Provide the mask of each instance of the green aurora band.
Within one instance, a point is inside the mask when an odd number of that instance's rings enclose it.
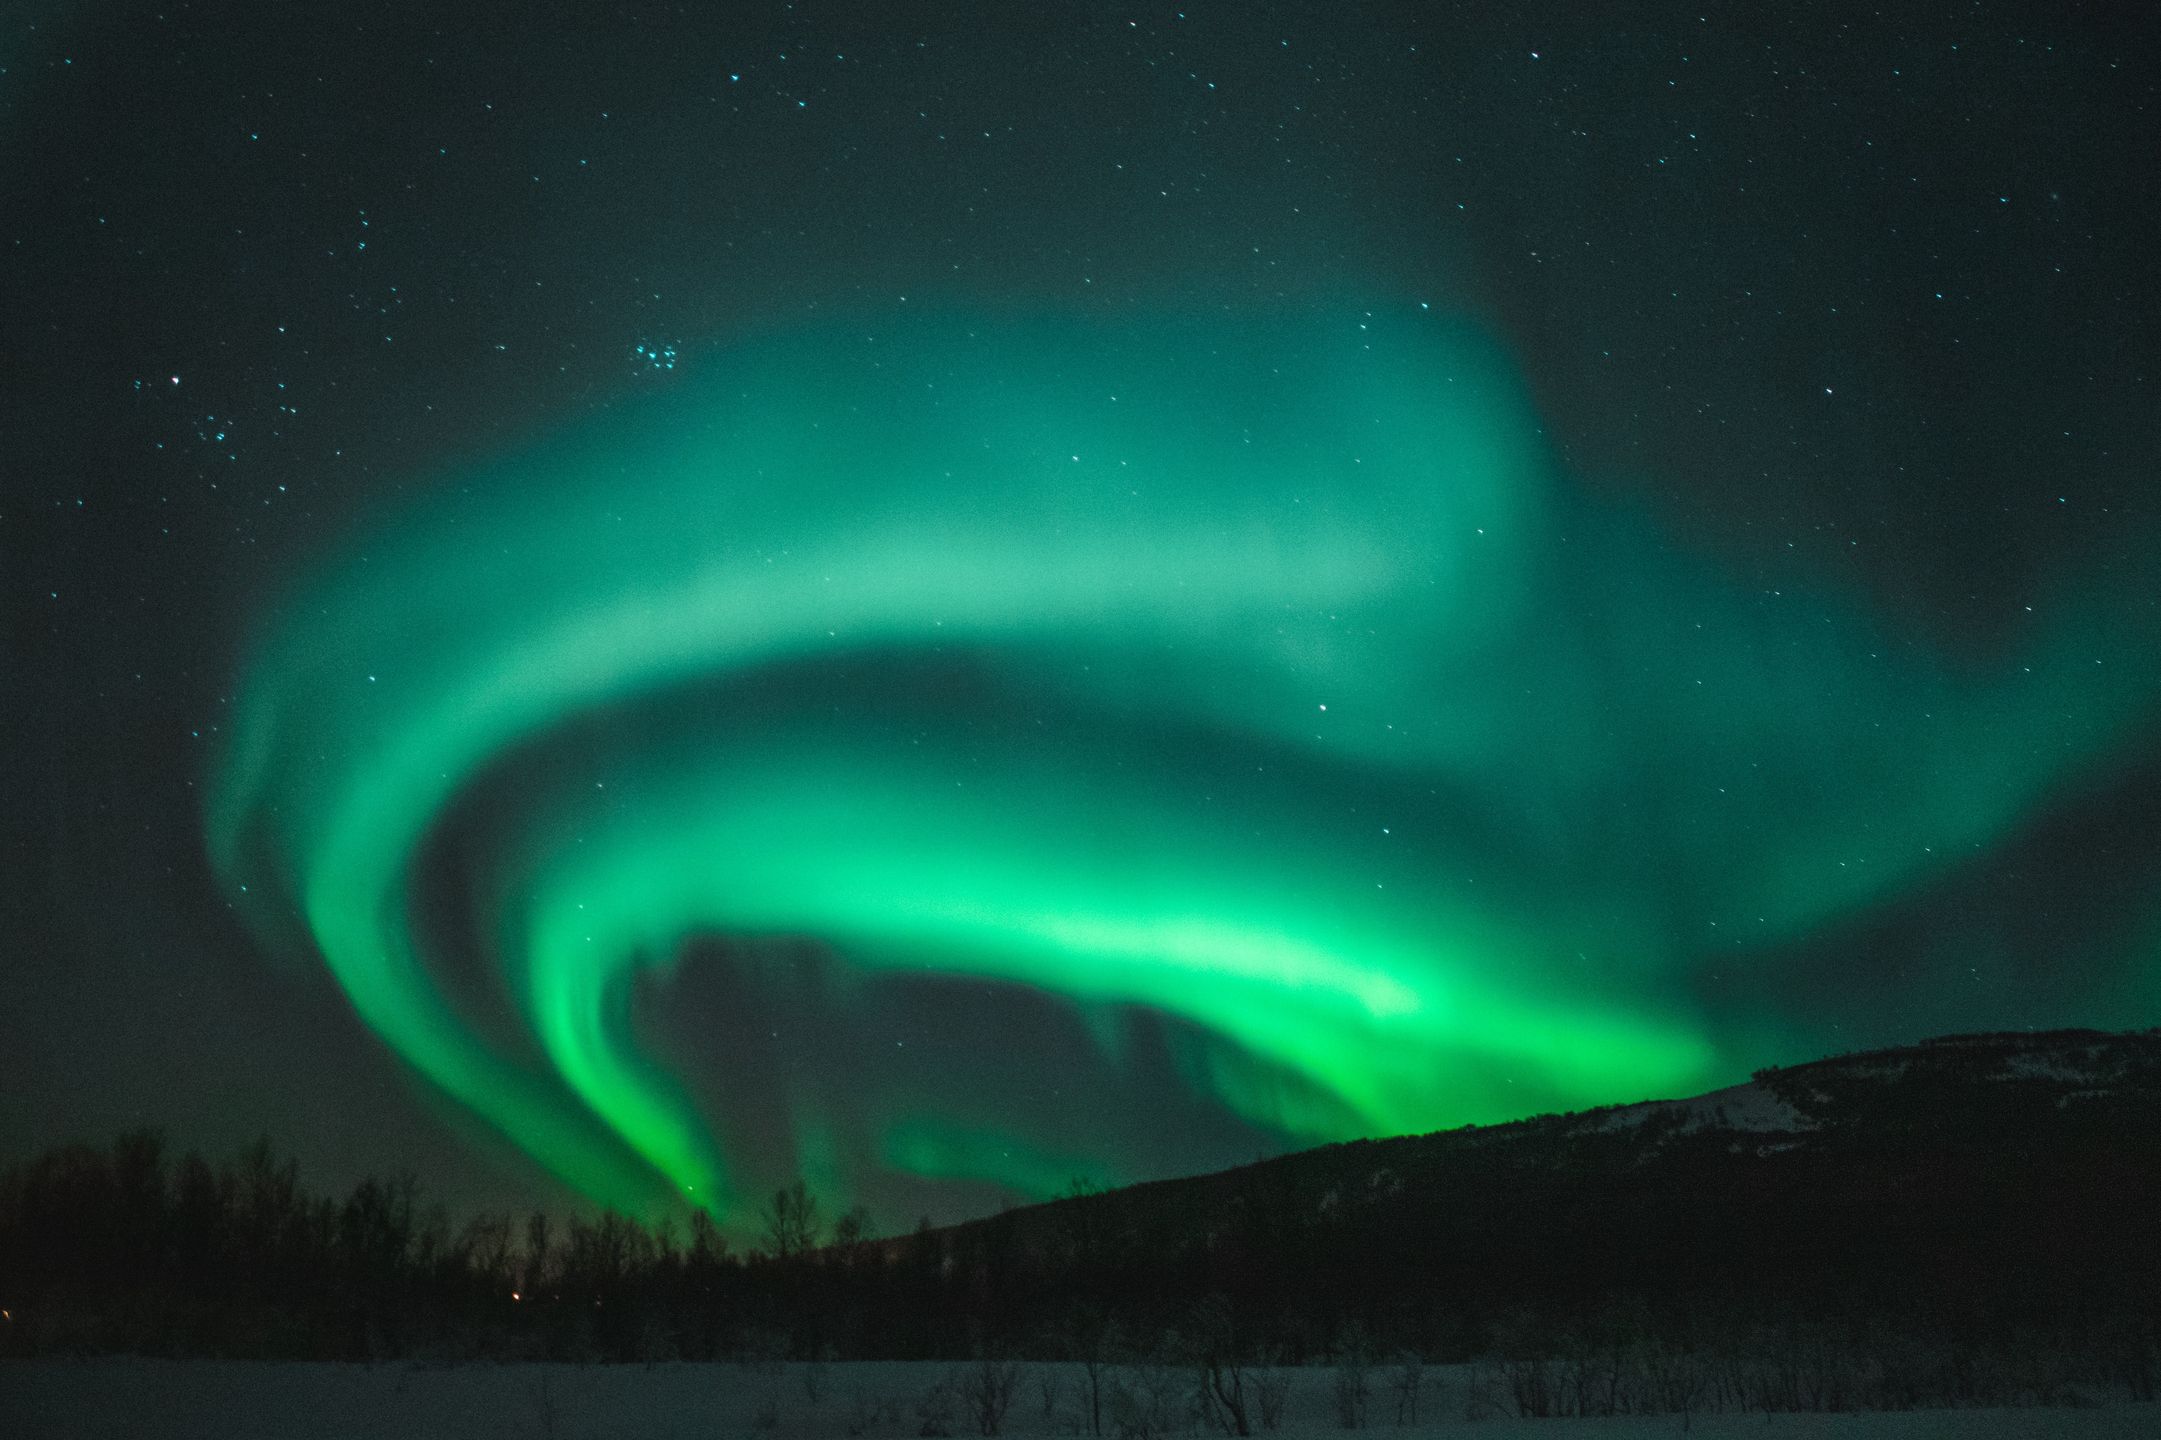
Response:
[[[1737,1052],[1679,978],[1721,941],[1801,936],[1974,857],[2061,782],[2101,760],[2153,703],[2153,626],[2098,622],[2127,608],[2098,593],[2054,597],[2055,623],[1983,673],[1929,650],[1834,591],[1767,601],[1556,474],[1510,366],[1461,324],[1402,305],[1370,312],[1091,323],[1038,316],[914,321],[762,339],[716,357],[701,382],[459,473],[306,575],[255,642],[210,812],[211,850],[236,899],[268,936],[318,952],[365,1021],[419,1073],[593,1199],[650,1214],[688,1201],[737,1226],[748,1216],[720,1123],[638,1042],[636,977],[677,964],[690,939],[819,940],[852,975],[970,975],[1059,995],[1093,1017],[1145,1006],[1208,1036],[1190,1075],[1236,1114],[1299,1140],[1405,1132],[1721,1084],[1765,1057]],[[890,1119],[883,1158],[900,1172],[989,1175],[1040,1192],[1068,1157],[918,1117]],[[462,942],[422,922],[430,847],[462,804],[484,840],[462,848],[485,934]]]

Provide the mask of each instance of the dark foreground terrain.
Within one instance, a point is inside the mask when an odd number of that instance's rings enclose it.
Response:
[[[1453,1410],[1515,1416],[1828,1411],[2151,1402],[2161,1364],[2161,1032],[1968,1036],[1775,1070],[1718,1094],[1309,1151],[1219,1174],[1066,1199],[943,1230],[877,1240],[780,1203],[765,1247],[736,1254],[702,1221],[680,1236],[605,1214],[561,1226],[484,1216],[455,1231],[404,1183],[365,1183],[341,1201],[309,1195],[266,1145],[219,1169],[192,1155],[172,1164],[151,1136],[51,1153],[0,1176],[0,1353],[17,1358],[95,1354],[378,1362],[731,1360],[762,1376],[844,1361],[1079,1365],[1137,1395],[1167,1373],[1165,1417],[1262,1428],[1261,1366],[1302,1366],[1317,1394],[1353,1374],[1374,1398],[1338,1418],[1380,1420],[1408,1367],[1458,1366]],[[1083,1428],[1111,1430],[1101,1382]]]

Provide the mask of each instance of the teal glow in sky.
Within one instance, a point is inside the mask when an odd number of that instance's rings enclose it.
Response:
[[[877,1166],[1044,1190],[1074,1165],[1119,1175],[1115,1124],[1094,1157],[1027,1130],[1025,1096],[998,1127],[865,1093],[848,1121],[877,1138],[840,1156],[806,1109],[789,1155],[756,1154],[681,1046],[652,1043],[676,968],[811,940],[864,985],[856,1004],[933,978],[972,977],[1057,998],[1099,1034],[1115,1066],[1117,1015],[1141,1009],[1195,1037],[1183,1072],[1197,1095],[1290,1142],[1406,1132],[1712,1087],[1774,1057],[1780,1015],[1706,1000],[1701,974],[1721,954],[1743,965],[1957,873],[2112,752],[2154,704],[2152,616],[2122,625],[2133,576],[2052,578],[2025,639],[1984,663],[1944,654],[1829,576],[1800,594],[1754,589],[1558,466],[1508,355],[1440,311],[1397,303],[1230,318],[926,317],[725,346],[665,395],[443,475],[303,572],[250,651],[211,811],[212,851],[234,897],[275,943],[320,956],[365,1022],[419,1074],[591,1198],[649,1213],[690,1202],[737,1223],[775,1170],[810,1164],[843,1199]],[[947,1036],[948,1062],[1000,1039]]]

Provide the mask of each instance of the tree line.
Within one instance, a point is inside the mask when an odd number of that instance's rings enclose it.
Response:
[[[799,1181],[777,1192],[764,1206],[762,1242],[738,1252],[703,1212],[652,1228],[613,1211],[571,1216],[482,1214],[456,1226],[410,1175],[363,1180],[342,1198],[313,1194],[301,1184],[296,1163],[262,1139],[218,1166],[193,1152],[171,1161],[158,1133],[137,1130],[104,1147],[66,1145],[0,1172],[0,1353],[99,1352],[370,1360],[409,1355],[587,1360],[710,1358],[751,1348],[788,1353],[799,1317],[826,1304],[869,1259],[868,1213],[858,1207],[824,1224],[816,1197]]]
[[[2094,1392],[2153,1398],[2161,1353],[2150,1195],[2161,1154],[2115,1144],[2103,1173],[2081,1176],[2063,1154],[2042,1158],[2048,1181],[1959,1171],[1959,1161],[1858,1156],[1771,1184],[1761,1163],[1724,1145],[1672,1148],[1656,1167],[1580,1146],[1552,1127],[1516,1127],[1531,1148],[1442,1166],[1452,1189],[1418,1173],[1401,1142],[1360,1142],[1192,1181],[1088,1193],[950,1228],[877,1239],[860,1209],[825,1223],[817,1197],[798,1181],[769,1198],[758,1243],[738,1250],[704,1217],[650,1227],[618,1214],[477,1216],[455,1226],[410,1177],[364,1180],[341,1198],[312,1194],[266,1141],[217,1166],[137,1131],[106,1147],[64,1146],[0,1174],[0,1354],[127,1353],[336,1360],[734,1361],[767,1367],[842,1359],[923,1359],[1005,1367],[1030,1358],[1078,1362],[1091,1434],[1123,1415],[1205,1417],[1243,1434],[1281,1412],[1269,1378],[1294,1365],[1332,1365],[1344,1424],[1416,1401],[1393,1395],[1425,1362],[1479,1362],[1474,1405],[1491,1414],[1649,1413],[1682,1407],[1829,1408]],[[1860,1208],[1884,1187],[1927,1200],[1928,1233],[1895,1204]],[[2130,1205],[2114,1229],[2087,1212]]]

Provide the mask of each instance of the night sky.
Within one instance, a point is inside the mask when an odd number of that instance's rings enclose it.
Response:
[[[0,563],[5,621],[0,1157],[144,1125],[217,1153],[266,1132],[322,1186],[407,1168],[454,1207],[612,1204],[649,1217],[703,1205],[735,1229],[789,1175],[891,1227],[1316,1144],[1716,1088],[1760,1066],[1958,1030],[2161,1024],[2161,412],[2153,267],[2158,50],[2129,7],[1901,7],[1843,23],[1822,6],[198,5],[15,5],[0,26]]]

